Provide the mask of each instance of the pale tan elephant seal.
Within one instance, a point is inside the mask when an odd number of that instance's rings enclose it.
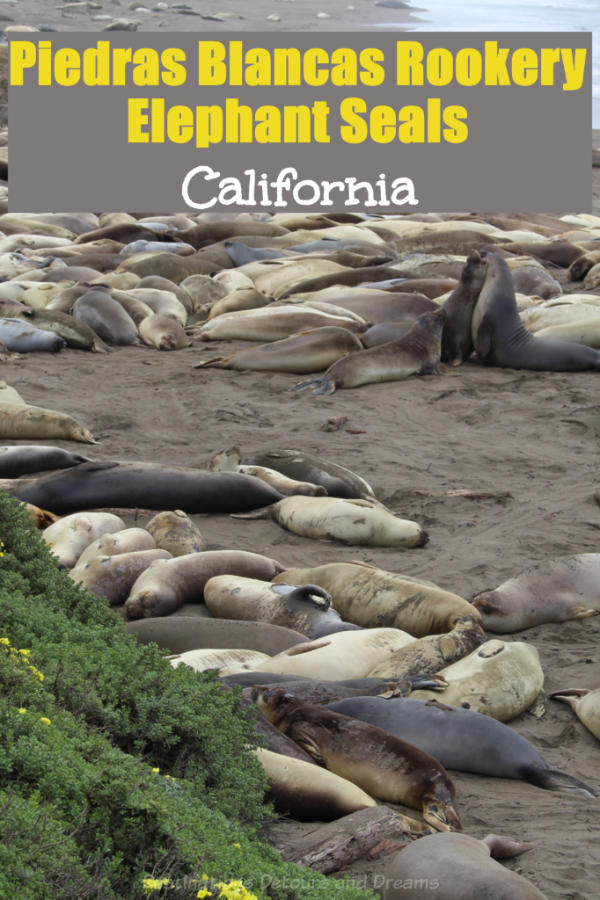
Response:
[[[67,414],[44,408],[27,404],[0,403],[0,438],[21,439],[61,439],[89,443],[96,443],[91,433],[75,419]]]
[[[304,537],[325,540],[332,540],[351,545],[399,547],[411,548],[424,546],[428,540],[428,535],[416,522],[399,518],[383,507],[366,500],[327,497],[291,496],[250,513],[234,514],[235,518],[271,518],[286,529]]]
[[[413,692],[412,698],[416,700],[436,699],[447,704],[473,710],[490,716],[502,722],[510,721],[531,706],[543,687],[544,675],[536,648],[523,642],[505,643],[499,640],[490,640],[464,658],[438,672],[449,684],[440,695],[427,690]]]
[[[138,327],[139,335],[144,343],[157,349],[166,351],[183,349],[192,343],[185,333],[183,326],[178,318],[171,314],[155,313],[141,320]]]
[[[156,546],[167,550],[175,557],[206,550],[207,544],[198,528],[185,512],[181,510],[159,512],[146,524],[146,529],[152,536],[156,542]]]
[[[600,741],[600,688],[595,690],[579,689],[569,689],[560,691],[550,694],[551,698],[565,702],[573,709],[579,719],[596,738]]]
[[[426,636],[393,653],[386,661],[379,664],[369,673],[369,677],[403,678],[413,675],[434,674],[466,656],[486,641],[486,636],[482,628],[466,616],[463,620],[458,621],[454,629],[447,634]]]
[[[146,550],[127,552],[114,555],[94,556],[82,564],[78,564],[71,570],[69,574],[73,581],[79,584],[97,596],[107,598],[111,607],[123,604],[127,598],[134,583],[145,570],[156,560],[165,560],[171,558],[170,554],[164,550],[155,548]]]
[[[87,546],[77,560],[77,566],[82,566],[95,557],[108,556],[155,549],[156,545],[152,536],[143,528],[133,527],[124,530],[105,534]]]
[[[433,634],[451,631],[462,618],[480,624],[480,615],[474,607],[460,596],[444,590],[429,582],[390,572],[356,561],[346,563],[332,563],[307,569],[286,569],[272,580],[279,582],[301,585],[310,583],[319,585],[331,594],[333,607],[338,611],[344,620],[365,627],[394,627],[399,628],[418,638]]]
[[[62,518],[44,530],[42,536],[52,552],[58,559],[59,566],[63,568],[72,568],[85,548],[104,534],[124,530],[125,524],[121,518],[111,513],[93,512],[75,513]]]
[[[533,844],[516,842],[504,837],[489,835],[482,840],[461,833],[440,833],[425,836],[396,853],[386,867],[384,875],[379,877],[376,885],[381,891],[381,900],[472,900],[546,900],[545,896],[530,882],[517,873],[498,864],[495,859],[515,857],[532,848]]]

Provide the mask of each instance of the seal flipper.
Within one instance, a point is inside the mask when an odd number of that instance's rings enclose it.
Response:
[[[483,838],[482,842],[486,844],[493,859],[504,859],[513,858],[536,847],[538,843],[526,842],[517,842],[507,837],[491,834]]]
[[[331,379],[326,379],[324,375],[322,378],[309,380],[299,383],[291,388],[289,389],[292,391],[301,391],[312,385],[319,385],[312,393],[316,395],[325,395],[332,394],[335,390],[335,382]]]
[[[520,773],[523,780],[543,789],[570,792],[586,798],[592,799],[598,796],[598,792],[577,778],[552,767],[546,769],[532,766],[526,766],[521,769]]]
[[[319,378],[317,379],[312,379],[303,381],[298,383],[289,389],[291,391],[302,391],[309,387],[313,385],[320,385],[323,379]]]
[[[244,513],[230,514],[230,517],[249,519],[264,519],[271,518],[271,512],[280,501],[276,501],[273,503],[252,511]]]

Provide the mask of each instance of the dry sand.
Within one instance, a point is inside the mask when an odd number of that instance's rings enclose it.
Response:
[[[599,487],[598,375],[594,373],[542,373],[483,368],[475,360],[441,375],[338,392],[329,398],[287,392],[295,376],[192,369],[192,363],[215,352],[214,345],[198,344],[174,354],[127,347],[104,355],[69,350],[56,355],[31,354],[2,365],[1,377],[16,387],[29,403],[57,408],[80,418],[101,441],[96,448],[77,447],[96,456],[201,466],[212,451],[237,443],[246,451],[296,447],[350,467],[370,481],[378,497],[403,516],[416,519],[428,529],[431,541],[425,549],[406,551],[351,548],[294,537],[272,522],[236,520],[225,516],[195,517],[212,549],[235,547],[273,555],[286,565],[312,565],[356,558],[394,571],[426,577],[466,597],[495,586],[529,566],[554,556],[599,551],[600,510],[592,495]],[[600,802],[544,791],[521,782],[456,774],[458,805],[465,832],[481,837],[492,831],[539,842],[538,848],[508,865],[532,880],[552,900],[587,900],[598,896],[600,879]],[[101,12],[143,20],[145,29],[163,27],[168,30],[350,29],[382,19],[381,10],[365,0],[342,2],[261,0],[250,5],[231,0],[224,8],[244,15],[226,25],[168,11],[159,15],[131,12],[129,3],[103,3]],[[526,640],[538,647],[546,675],[545,689],[600,686],[600,618],[544,626],[508,638]],[[511,723],[554,764],[600,789],[600,744],[563,704],[549,701],[542,719],[526,714]],[[47,23],[63,30],[99,30],[105,23],[91,21],[90,12],[64,15],[35,0],[1,6],[16,22]],[[442,492],[463,489],[511,493],[505,501],[444,497]],[[383,859],[354,865],[349,873],[364,884],[384,867]],[[276,841],[292,840],[300,827],[282,820],[270,834]],[[333,433],[320,429],[330,416],[348,416],[348,425]],[[595,168],[593,194],[595,208],[600,210],[600,169]],[[281,15],[281,23],[265,22],[270,13]],[[316,19],[325,6],[332,19]],[[600,133],[594,133],[595,146],[600,147]]]

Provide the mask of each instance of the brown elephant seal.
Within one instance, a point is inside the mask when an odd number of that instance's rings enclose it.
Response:
[[[330,594],[314,584],[301,587],[283,584],[277,584],[231,575],[222,575],[209,579],[204,588],[204,602],[211,613],[217,618],[267,622],[291,628],[303,634],[311,640],[339,631],[355,630],[357,626],[343,622],[339,614],[330,608]]]
[[[71,440],[87,443],[96,443],[92,435],[84,426],[71,416],[61,412],[27,404],[0,403],[0,438],[17,439],[58,439]],[[46,506],[43,502],[34,505]]]
[[[268,685],[286,689],[293,694],[296,686],[304,687],[315,686],[319,689],[346,690],[351,689],[358,696],[404,696],[417,689],[442,690],[446,683],[442,678],[435,675],[413,676],[400,680],[393,680],[377,678],[352,678],[338,681],[307,678],[301,675],[283,674],[274,672],[245,671],[222,676],[220,680],[229,685],[237,684],[243,688],[259,685],[263,686]]]
[[[127,552],[114,555],[94,556],[81,564],[77,564],[69,573],[73,581],[97,596],[106,598],[111,606],[115,606],[123,604],[127,598],[134,583],[145,570],[156,560],[163,560],[171,558],[167,551],[155,548],[146,550]]]
[[[88,512],[70,515],[60,519],[55,523],[45,529],[42,536],[52,552],[58,559],[59,567],[64,568],[72,568],[86,547],[104,534],[124,530],[125,524],[121,518],[111,513]]]
[[[522,780],[543,789],[569,792],[589,799],[597,796],[597,791],[577,778],[551,766],[527,739],[510,727],[487,715],[433,700],[425,702],[411,697],[386,699],[379,696],[346,698],[327,705],[332,711],[357,718],[390,732],[432,755],[447,769],[489,776]],[[293,694],[296,685],[290,684],[284,687]]]
[[[505,582],[495,589],[477,594],[472,601],[481,614],[485,629],[499,633],[509,633],[519,631],[549,622],[562,622],[600,614],[600,594],[598,590],[600,575],[600,553],[589,553],[554,559],[529,569]]]
[[[228,620],[186,615],[170,615],[168,616],[141,619],[125,623],[127,632],[135,636],[138,642],[143,644],[156,643],[160,648],[176,654],[202,648],[225,649],[252,649],[271,656],[279,653],[305,641],[305,636],[291,629],[267,623],[250,622],[241,620]]]
[[[269,780],[269,787],[266,798],[272,801],[277,812],[301,821],[329,821],[362,809],[376,806],[377,802],[352,782],[310,762],[306,762],[262,748],[257,748],[252,751],[264,768]]]
[[[135,323],[124,309],[120,303],[112,298],[109,293],[99,290],[90,290],[77,299],[73,305],[72,311],[73,317],[84,322],[96,332],[100,338],[110,344],[120,344],[127,345],[139,343],[139,337]]]
[[[84,462],[90,461],[88,457],[58,447],[46,445],[9,445],[0,447],[0,477],[18,477],[29,474],[56,469],[70,468]]]
[[[433,634],[451,631],[461,619],[480,624],[480,614],[472,605],[458,595],[444,590],[431,583],[379,569],[364,563],[354,561],[347,563],[332,563],[305,569],[287,569],[273,579],[274,581],[300,585],[310,583],[319,585],[331,594],[333,606],[346,621],[368,628],[377,627],[396,627],[418,638]]]
[[[246,551],[225,550],[193,553],[163,561],[157,561],[137,579],[125,604],[125,612],[130,619],[144,618],[168,615],[184,603],[202,600],[204,586],[210,577],[220,574],[236,574],[259,579],[269,580],[284,569],[278,562],[270,558]]]
[[[159,512],[145,526],[156,542],[156,546],[168,550],[173,557],[206,550],[207,544],[198,528],[190,518],[181,510]]]
[[[48,527],[52,524],[58,521],[58,517],[52,513],[48,511],[31,504],[23,503],[23,505],[32,519],[35,526],[40,529],[44,529]]]
[[[296,391],[303,390],[313,385],[318,385],[312,394],[330,394],[339,388],[350,388],[372,383],[403,379],[412,375],[438,374],[437,365],[440,360],[442,332],[446,316],[445,311],[441,308],[436,311],[426,313],[419,317],[405,335],[396,341],[350,354],[330,366],[321,378],[300,382],[291,389]]]
[[[104,534],[86,547],[77,560],[77,566],[81,566],[96,557],[111,556],[127,553],[157,549],[154,539],[144,528],[132,527],[120,531]]]
[[[194,368],[215,366],[222,368],[241,370],[287,372],[295,374],[307,374],[320,371],[348,354],[362,349],[362,344],[357,336],[345,328],[337,326],[326,326],[297,334],[285,339],[271,342],[240,351],[231,356],[221,356],[213,357],[196,364]]]
[[[514,288],[516,292],[528,295],[534,295],[543,299],[549,299],[562,295],[563,291],[559,282],[547,271],[539,265],[524,265],[511,270],[511,274]]]
[[[379,290],[384,290],[390,292],[415,293],[422,294],[434,300],[444,294],[454,289],[457,285],[457,278],[434,277],[430,278],[400,278],[396,277],[387,281],[376,282],[371,285],[367,283],[361,285],[365,288],[373,287]]]
[[[541,339],[531,335],[522,324],[518,313],[510,269],[499,253],[484,250],[480,255],[488,268],[472,316],[472,331],[473,343],[478,356],[485,364],[502,367],[548,371],[567,371],[600,370],[600,352],[584,345],[566,341]]]
[[[372,488],[365,479],[343,466],[306,453],[298,449],[272,449],[265,452],[242,455],[242,463],[270,467],[291,478],[324,486],[328,495],[345,498],[369,499],[374,500],[375,496]]]
[[[406,647],[397,651],[384,662],[378,665],[369,673],[370,677],[382,677],[401,678],[411,675],[436,673],[442,669],[469,654],[487,640],[482,627],[471,618],[465,617],[457,622],[453,630],[446,634],[422,637]]]
[[[302,332],[326,326],[337,326],[358,334],[366,329],[366,322],[349,313],[342,315],[311,307],[291,304],[274,306],[270,304],[264,307],[223,314],[209,320],[194,330],[193,334],[203,341],[220,340],[236,340],[274,342]]]
[[[228,512],[240,512],[282,500],[280,493],[259,479],[238,473],[208,472],[192,468],[170,467],[149,463],[126,463],[94,461],[22,482],[17,480],[10,487],[10,493],[19,498],[59,513],[96,508],[121,508],[163,510],[179,508],[189,513]]]
[[[428,535],[416,522],[399,518],[386,509],[367,500],[330,497],[313,497],[300,495],[288,497],[264,508],[247,513],[235,513],[234,518],[271,518],[284,528],[296,534],[313,539],[332,540],[351,545],[413,548],[426,546]]]
[[[577,716],[591,733],[600,741],[600,689],[593,690],[579,689],[568,689],[549,694],[551,698],[565,702],[573,709]]]
[[[444,304],[447,317],[442,334],[441,359],[453,366],[459,365],[467,359],[473,351],[473,341],[471,330],[473,311],[486,276],[487,267],[478,251],[474,251],[468,258],[460,277],[460,281]]]
[[[426,823],[439,830],[460,829],[460,820],[454,808],[454,787],[444,768],[431,756],[381,729],[313,705],[301,703],[283,690],[255,687],[253,691],[258,708],[272,723],[297,743],[317,761],[333,772],[352,781],[371,795],[388,802],[405,804],[416,809],[421,809]]]
[[[260,686],[267,686],[273,689],[281,689],[292,695],[300,702],[318,705],[326,705],[347,699],[378,696],[378,699],[389,698],[398,698],[408,696],[413,689],[413,682],[408,680],[391,680],[387,681],[374,679],[375,686],[362,688],[349,687],[342,682],[322,681],[311,679],[289,682],[256,682]],[[248,685],[242,689],[242,697],[250,698],[252,690],[257,685]],[[417,686],[420,680],[414,679]],[[224,679],[236,676],[224,676]],[[420,679],[425,682],[427,678]]]
[[[412,637],[399,629],[391,628],[375,628],[333,633],[323,638],[298,645],[278,654],[256,668],[255,672],[267,672],[299,675],[303,677],[334,681],[366,677],[377,661],[389,655],[398,648],[413,641]]]
[[[291,479],[279,472],[268,467],[247,465],[238,465],[237,469],[240,473],[257,477],[269,484],[285,496],[301,495],[314,496],[323,496],[327,495],[326,489],[321,485]]]
[[[456,833],[439,833],[425,836],[407,846],[393,856],[378,884],[383,900],[465,900],[469,898],[485,900],[546,900],[545,896],[530,882],[516,872],[506,868],[496,862],[496,858],[513,857],[532,848],[532,844],[518,844],[507,838],[490,835],[481,841],[469,835]]]
[[[442,702],[483,713],[503,722],[510,721],[531,706],[543,687],[544,675],[536,648],[523,642],[506,643],[491,639],[470,654],[438,672],[449,683],[440,696]],[[422,700],[437,699],[429,691],[415,691],[412,698]]]
[[[144,343],[159,350],[179,350],[188,346],[192,343],[185,333],[183,326],[179,320],[171,314],[154,313],[140,321],[139,326],[139,335]]]

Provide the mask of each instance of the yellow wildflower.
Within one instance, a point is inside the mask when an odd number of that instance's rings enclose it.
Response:
[[[45,724],[48,725],[52,724],[51,723],[51,721],[49,718],[45,717],[40,717],[40,721]]]
[[[154,891],[160,890],[170,882],[168,878],[157,879],[148,877],[143,879],[142,886],[144,893],[150,893]]]
[[[22,708],[18,708],[18,713],[21,714],[25,714],[27,710],[25,709],[27,708],[20,707]]]
[[[196,898],[198,898],[198,900],[202,900],[202,898],[204,898],[212,896],[212,892],[206,889],[201,889],[196,893]]]
[[[25,656],[29,656],[31,652],[29,649],[21,649],[20,648],[19,653]]]
[[[203,873],[200,877],[201,877],[202,880],[209,880],[209,876],[208,875]]]
[[[234,848],[239,849],[241,849],[241,844],[237,842],[233,844]]]
[[[160,772],[160,768],[156,767],[153,767],[152,769],[152,773],[158,774]]]
[[[10,643],[8,639],[9,638],[3,637],[1,638],[0,639],[0,644],[8,646],[10,646]]]

